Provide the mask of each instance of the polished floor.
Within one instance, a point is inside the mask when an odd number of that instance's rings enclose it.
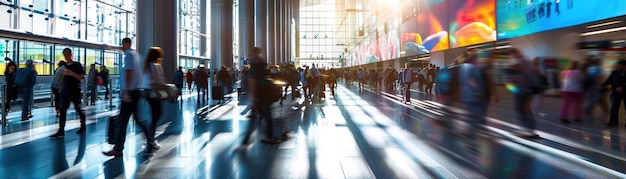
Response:
[[[558,98],[544,97],[537,119],[540,139],[523,139],[515,135],[520,126],[513,113],[511,96],[500,90],[501,100],[490,105],[488,125],[485,130],[475,130],[467,123],[462,110],[435,102],[433,97],[414,90],[411,104],[399,102],[400,96],[392,92],[381,92],[367,88],[363,90],[352,84],[339,84],[334,97],[327,92],[327,99],[317,102],[300,99],[272,105],[275,121],[283,124],[281,129],[290,131],[291,139],[279,144],[271,145],[260,143],[262,130],[253,135],[253,144],[247,153],[235,151],[241,142],[241,135],[252,120],[246,118],[248,99],[233,92],[225,102],[210,101],[197,103],[195,94],[184,94],[182,102],[163,102],[163,116],[157,130],[157,138],[162,147],[153,157],[144,157],[145,146],[142,132],[134,125],[130,126],[123,158],[104,157],[100,152],[113,148],[105,141],[108,117],[119,111],[102,100],[84,109],[88,115],[87,133],[83,135],[74,134],[80,124],[71,109],[64,139],[52,140],[47,137],[58,129],[53,109],[43,104],[33,111],[34,118],[24,122],[17,119],[19,111],[8,114],[10,121],[0,137],[0,178],[231,178],[493,178],[626,178],[626,157],[624,157],[626,133],[623,127],[606,128],[601,124],[609,117],[598,109],[595,115],[586,116],[581,123],[561,124],[557,116],[560,103]],[[140,118],[144,119],[148,109],[143,109]],[[115,98],[113,104],[120,103]]]

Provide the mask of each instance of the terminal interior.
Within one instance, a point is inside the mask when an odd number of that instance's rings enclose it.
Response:
[[[571,110],[581,113],[582,117],[564,123],[562,109],[566,98],[563,76],[573,62],[585,63],[592,59],[600,69],[600,84],[619,71],[620,62],[626,58],[626,0],[600,1],[562,0],[199,0],[0,0],[0,75],[1,93],[0,178],[626,178],[626,130],[623,126],[626,110],[620,110],[621,92],[604,88],[595,107],[586,110],[581,107]],[[161,148],[150,156],[144,155],[148,150],[142,128],[130,119],[123,156],[111,157],[102,154],[114,148],[107,140],[110,121],[121,112],[124,54],[121,43],[124,38],[132,39],[132,48],[144,59],[151,47],[159,47],[164,51],[160,62],[167,84],[183,80],[180,96],[174,100],[160,101],[161,111],[154,137]],[[297,84],[295,91],[284,89],[285,98],[271,104],[274,128],[285,132],[286,139],[274,144],[264,144],[266,121],[252,117],[254,100],[246,91],[245,72],[254,47],[262,48],[261,56],[272,69],[317,67],[326,75],[334,71],[336,86],[324,85],[318,100],[305,96],[304,83]],[[478,66],[489,66],[493,97],[481,104],[486,110],[484,123],[477,125],[465,101],[448,101],[437,89],[446,84],[433,78],[430,83],[436,89],[431,93],[416,82],[406,90],[395,80],[383,79],[382,75],[359,77],[358,70],[396,75],[405,68],[415,71],[428,67],[444,69],[464,63],[458,58],[476,55]],[[51,85],[59,62],[66,61],[62,51],[71,48],[74,61],[81,63],[87,72],[93,64],[97,72],[108,71],[108,80],[95,88],[96,101],[89,102],[88,80],[81,80],[81,109],[86,115],[86,133],[76,134],[81,126],[78,113],[69,107],[64,138],[52,139],[59,126]],[[535,138],[518,135],[528,127],[518,119],[517,88],[510,80],[508,71],[517,58],[509,52],[518,49],[527,61],[533,59],[538,73],[546,77],[545,92],[533,95],[531,112],[536,123]],[[18,69],[27,68],[26,61],[32,61],[37,75],[31,99],[10,99],[8,77],[10,63],[15,63]],[[184,74],[203,68],[209,71],[208,86],[219,86],[214,73],[223,67],[229,71],[232,79],[221,100],[212,96],[217,91],[212,88],[200,93],[194,80],[175,79],[179,66]],[[151,110],[146,99],[138,100],[138,121],[150,121]],[[250,144],[242,153],[241,144],[249,125],[256,125]],[[32,100],[28,119],[22,119],[22,104]],[[618,125],[608,125],[611,111],[617,111]],[[583,102],[589,100],[586,89]],[[460,94],[469,89],[459,87]],[[201,100],[207,92],[209,100]]]

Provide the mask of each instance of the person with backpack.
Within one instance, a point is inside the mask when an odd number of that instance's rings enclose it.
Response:
[[[403,96],[404,94],[403,102],[408,103],[410,103],[410,98],[411,100],[410,93],[411,93],[410,89],[414,81],[415,75],[411,69],[410,68],[410,63],[405,63],[405,68],[401,71],[400,71],[398,76],[399,80],[399,85],[401,85],[403,89]]]
[[[177,71],[173,73],[174,84],[177,88],[179,94],[177,95],[182,95],[183,86],[184,80],[184,72],[182,70],[182,66],[179,66]]]
[[[509,83],[514,87],[512,91],[514,94],[514,109],[517,113],[518,119],[525,127],[518,136],[526,138],[540,138],[535,132],[536,128],[536,123],[531,106],[533,99],[533,95],[541,91],[540,90],[539,74],[533,66],[532,62],[523,55],[520,50],[516,48],[512,48],[509,53],[512,57],[512,65],[507,70],[509,74]]]
[[[486,115],[488,107],[489,93],[488,94],[489,87],[487,81],[487,75],[483,69],[477,65],[477,58],[476,54],[468,54],[465,60],[458,68],[458,87],[464,91],[459,94],[459,100],[463,105],[464,109],[469,112],[468,117],[475,129],[481,126],[486,124]]]
[[[12,61],[8,61],[6,65],[5,72],[4,71],[6,86],[6,93],[7,97],[5,97],[3,102],[6,103],[5,108],[5,112],[10,112],[11,105],[11,101],[13,101],[17,99],[18,95],[18,91],[17,86],[15,82],[16,74],[18,69],[16,63]]]
[[[101,65],[103,66],[100,66],[100,71],[98,74],[99,78],[102,82],[102,85],[105,89],[105,100],[109,100],[109,96],[110,92],[109,85],[110,76],[109,71],[105,65]]]
[[[269,87],[274,84],[266,78],[271,74],[267,67],[267,61],[261,57],[262,49],[258,47],[254,47],[251,52],[248,62],[250,66],[249,72],[250,76],[249,83],[249,94],[253,104],[253,106],[257,111],[259,118],[266,123],[266,128],[265,132],[266,138],[261,140],[263,143],[272,144],[280,143],[280,140],[273,137],[274,128],[271,108],[271,105],[275,102],[274,99],[269,99],[270,93],[275,92]],[[235,150],[245,152],[249,149],[249,140],[256,127],[256,120],[250,120],[241,145]]]
[[[32,116],[29,116],[31,111],[31,105],[33,96],[33,89],[36,83],[36,79],[37,73],[34,68],[33,60],[27,60],[25,63],[26,67],[18,70],[16,75],[15,82],[18,88],[19,94],[23,101],[22,103],[21,120],[24,121],[28,120]]]

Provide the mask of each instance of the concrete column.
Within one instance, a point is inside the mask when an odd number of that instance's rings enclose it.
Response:
[[[295,50],[295,57],[297,58],[301,57],[300,50],[300,2],[301,1],[298,0],[294,1],[294,10],[295,28],[295,32],[294,30],[295,36],[295,42],[294,46]]]
[[[277,43],[276,54],[277,52],[276,64],[280,64],[283,62],[284,56],[284,36],[283,38],[284,30],[284,1],[286,0],[277,0],[277,5],[276,3],[277,11],[276,9],[277,15],[276,21],[277,26],[276,35]]]
[[[167,82],[173,82],[173,73],[177,70],[178,62],[179,43],[178,39],[179,35],[178,31],[179,26],[178,21],[178,0],[162,0],[157,2],[149,1],[137,1],[137,37],[134,43],[137,43],[137,51],[144,59],[150,47],[156,46],[161,47],[164,53],[162,64],[165,78]]]
[[[276,47],[277,49],[276,42],[276,18],[276,1],[278,0],[268,0],[268,8],[267,12],[268,16],[267,23],[267,48],[268,46],[267,53],[267,60],[269,65],[275,65],[276,53]]]
[[[200,33],[207,34],[209,34],[209,31],[207,27],[208,25],[208,19],[209,15],[207,9],[208,11],[208,4],[206,0],[200,0]],[[199,52],[202,57],[208,57],[209,55],[207,39],[208,41],[208,35],[206,36],[201,36],[200,39],[200,47]]]
[[[215,68],[223,66],[227,66],[229,67],[233,65],[233,0],[211,0],[211,28],[210,30],[211,38],[210,42],[211,46],[210,51],[211,66],[210,68],[212,73]]]
[[[267,4],[267,0],[256,0],[255,5],[255,10],[256,28],[255,37],[256,39],[255,46],[260,47],[265,51],[260,55],[265,59],[267,59],[267,50],[268,52],[267,45],[267,32],[268,34],[267,27],[268,12],[267,10],[268,6]],[[248,55],[247,53],[244,55]]]
[[[286,62],[291,62],[293,57],[293,47],[292,49],[293,43],[292,44],[293,37],[293,33],[292,28],[293,22],[292,24],[293,14],[293,0],[289,0],[287,1],[288,7],[288,15],[287,34],[287,57]]]
[[[249,52],[255,45],[255,1],[251,0],[246,1],[239,1],[239,54],[241,57],[236,60],[241,60],[238,67],[240,70],[243,66],[243,60],[247,57]]]

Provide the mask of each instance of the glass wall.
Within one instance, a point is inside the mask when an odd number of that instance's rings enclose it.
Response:
[[[64,38],[85,40],[96,43],[102,43],[110,45],[119,45],[122,38],[127,37],[135,38],[135,0],[103,0],[99,1],[89,0],[21,0],[19,1],[3,1],[0,4],[0,28],[9,29],[16,29],[31,32],[36,34],[60,36]]]
[[[344,17],[345,13],[336,13],[336,6],[339,6],[339,3],[346,3],[339,0],[333,0],[331,1],[325,1],[321,3],[309,1],[301,2],[300,13],[300,41],[300,51],[299,64],[303,65],[313,63],[322,63],[327,67],[331,67],[339,62],[339,57],[343,55],[345,46],[346,43],[347,45],[345,28],[339,28],[339,23]]]

